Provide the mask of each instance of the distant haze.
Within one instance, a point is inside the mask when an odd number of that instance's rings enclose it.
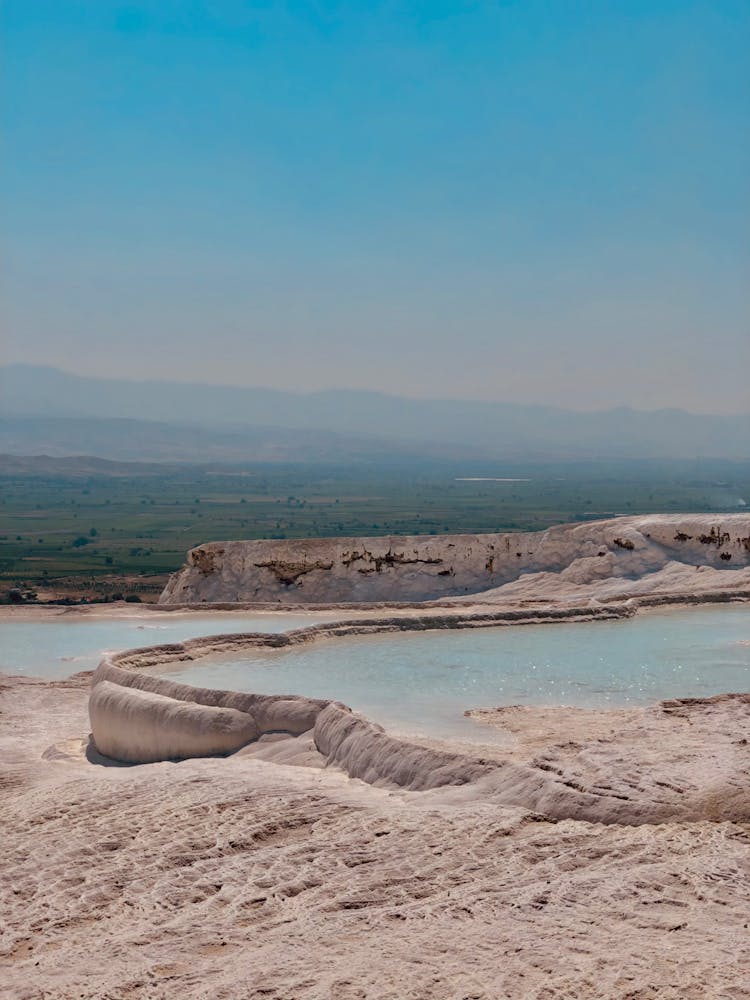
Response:
[[[201,460],[378,460],[390,457],[497,458],[529,460],[688,458],[750,459],[750,416],[697,415],[670,409],[648,412],[622,408],[583,413],[559,408],[453,400],[417,400],[365,391],[341,390],[299,394],[263,389],[152,381],[96,380],[49,368],[19,365],[0,368],[0,452],[15,454],[89,454],[118,459]]]
[[[750,252],[747,230],[750,159],[750,5],[742,0],[523,1],[416,0],[412,3],[251,4],[244,2],[6,0],[1,4],[3,155],[0,165],[4,242],[2,361],[51,365],[101,377],[151,378],[292,390],[373,390],[402,397],[481,400],[594,410],[675,407],[698,413],[736,414],[750,410]]]

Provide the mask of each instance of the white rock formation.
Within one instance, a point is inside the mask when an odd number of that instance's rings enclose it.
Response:
[[[99,751],[110,758],[133,763],[149,763],[164,760],[224,754],[237,751],[260,735],[252,715],[229,708],[217,708],[184,701],[102,680],[91,691],[89,709]]]
[[[572,803],[579,785],[605,808],[621,808],[624,822],[550,821],[542,809],[510,806],[512,768],[466,784],[418,792],[396,791],[349,780],[339,768],[271,764],[265,752],[284,754],[305,742],[306,737],[259,741],[229,758],[208,758],[139,767],[102,766],[87,737],[87,677],[48,681],[2,676],[0,680],[0,882],[3,905],[0,950],[2,997],[64,1000],[249,998],[271,1000],[570,998],[577,1000],[701,1000],[748,997],[748,913],[750,909],[750,700],[735,697],[615,711],[516,708],[486,715],[504,734],[494,753],[523,766]],[[675,816],[670,821],[629,825],[644,805]]]
[[[167,645],[105,656],[94,673],[89,704],[89,714],[94,740],[99,751],[107,757],[130,763],[147,763],[236,752],[264,734],[281,732],[297,736],[312,729],[321,710],[329,702],[296,696],[276,697],[193,687],[148,674],[144,669],[177,657],[177,649],[186,659],[184,646]]]
[[[477,594],[490,601],[588,595],[625,596],[663,591],[688,594],[750,585],[750,514],[643,515],[552,527],[542,532],[475,535],[211,542],[189,551],[186,566],[172,576],[160,599],[161,604],[250,603],[418,602],[462,598]],[[704,579],[696,575],[696,567],[707,567]]]
[[[315,759],[317,766],[333,765],[368,784],[417,792],[452,789],[457,794],[529,809],[554,820],[572,818],[601,823],[639,824],[708,818],[750,819],[750,786],[747,779],[745,734],[750,716],[750,695],[732,695],[664,702],[651,709],[589,714],[601,730],[602,718],[626,719],[630,727],[620,746],[608,747],[608,738],[591,730],[589,744],[581,745],[580,711],[560,709],[564,721],[573,715],[568,736],[557,743],[558,755],[521,759],[502,751],[482,757],[399,739],[338,702],[291,696],[268,696],[193,687],[147,673],[167,662],[193,659],[222,649],[289,644],[359,628],[355,622],[314,627],[280,636],[254,634],[212,637],[105,656],[93,676],[89,710],[94,745],[107,757],[133,764],[239,752],[276,756],[273,747],[261,746],[262,740],[279,734],[301,738],[299,749],[281,748],[289,762]],[[465,611],[463,615],[402,618],[402,627],[464,627],[477,617],[486,625],[488,616]],[[474,714],[502,727],[514,709]],[[392,630],[399,619],[373,619],[363,628]],[[679,737],[679,719],[698,720],[688,739]],[[633,774],[645,768],[649,775],[643,787],[633,785]],[[670,739],[676,743],[673,755],[666,760],[662,752]]]
[[[94,742],[103,755],[134,764],[233,753],[273,734],[303,736],[322,764],[333,764],[366,783],[419,791],[471,784],[504,804],[534,809],[549,817],[638,824],[674,817],[701,817],[715,796],[729,793],[712,775],[690,798],[662,793],[634,797],[601,780],[601,766],[578,762],[581,772],[571,776],[550,761],[485,760],[399,740],[338,702],[291,696],[274,697],[191,687],[147,673],[165,662],[193,659],[223,650],[287,645],[335,635],[405,629],[475,627],[511,622],[630,616],[641,603],[750,594],[750,514],[630,517],[554,528],[536,534],[263,542],[214,543],[191,550],[188,567],[173,577],[163,596],[163,603],[239,602],[256,600],[325,601],[421,600],[442,595],[444,604],[427,605],[414,612],[328,623],[280,635],[244,634],[218,636],[129,651],[105,657],[94,674],[89,709]],[[731,787],[733,815],[749,816],[747,782]],[[727,696],[718,709],[724,715],[748,716],[748,698]],[[484,608],[444,607],[457,594],[483,594],[472,601]],[[737,773],[735,744],[730,739],[724,753],[727,775]],[[622,600],[634,593],[640,600]]]

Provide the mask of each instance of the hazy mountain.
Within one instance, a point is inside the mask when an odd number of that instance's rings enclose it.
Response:
[[[20,455],[0,454],[0,477],[45,478],[53,477],[72,478],[103,478],[160,477],[185,468],[187,466],[138,462],[118,462],[90,456],[55,457],[44,455]]]
[[[0,369],[0,414],[6,417],[104,418],[158,422],[163,449],[160,460],[198,458],[181,432],[190,424],[193,448],[210,438],[213,448],[275,448],[272,442],[282,440],[290,453],[312,441],[298,436],[299,432],[344,435],[350,449],[368,451],[367,438],[377,438],[376,453],[382,454],[400,445],[420,451],[426,446],[469,447],[488,456],[513,458],[694,457],[746,458],[750,453],[750,416],[704,416],[671,409],[645,412],[624,408],[585,414],[551,407],[464,401],[407,399],[374,392],[335,390],[305,394],[263,389],[151,381],[134,381],[87,378],[44,367],[13,365]],[[80,444],[77,450],[102,455],[105,441],[95,447]],[[322,447],[335,450],[337,442],[329,437]],[[1,449],[18,453],[21,449],[0,442]],[[130,436],[153,434],[130,427]],[[295,436],[284,439],[283,432],[294,430]],[[116,457],[140,457],[120,451]],[[168,453],[171,446],[180,453]]]
[[[0,413],[0,452],[8,456],[94,456],[119,462],[198,463],[246,464],[251,463],[321,463],[386,462],[390,464],[434,458],[453,459],[475,456],[480,459],[485,457],[480,450],[421,443],[411,446],[398,442],[384,442],[376,438],[354,438],[325,431],[264,427],[201,427],[122,418],[8,417]]]

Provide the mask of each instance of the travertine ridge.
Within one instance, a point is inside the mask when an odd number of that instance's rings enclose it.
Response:
[[[100,752],[117,760],[138,763],[235,753],[267,736],[277,734],[305,738],[326,765],[334,765],[367,783],[416,791],[471,785],[475,794],[508,806],[522,806],[554,819],[573,818],[597,822],[636,824],[715,817],[717,797],[727,803],[728,818],[750,818],[750,793],[737,752],[730,747],[720,763],[689,794],[664,792],[669,765],[636,794],[624,794],[600,779],[588,782],[543,760],[528,762],[474,757],[398,739],[341,703],[287,695],[276,697],[192,687],[149,673],[162,665],[232,650],[262,646],[277,647],[346,635],[403,630],[459,628],[567,620],[590,620],[629,617],[640,607],[663,603],[665,596],[653,595],[634,601],[577,606],[469,610],[432,607],[417,615],[371,617],[312,626],[282,634],[247,633],[199,638],[182,643],[131,650],[105,657],[93,676],[89,708],[94,741]],[[736,707],[744,721],[749,714],[750,698],[743,695],[720,696]],[[735,592],[721,591],[702,599],[730,600]]]
[[[750,585],[750,514],[672,514],[619,517],[607,520],[556,526],[540,532],[500,534],[209,542],[188,552],[187,565],[171,578],[160,599],[161,605],[192,605],[246,603],[320,604],[325,603],[419,602],[470,599],[492,603],[528,599],[594,596],[607,599],[663,592],[690,594]]]

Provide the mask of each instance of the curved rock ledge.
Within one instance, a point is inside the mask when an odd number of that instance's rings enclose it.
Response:
[[[631,617],[642,607],[666,603],[665,595],[640,601],[598,606],[507,610],[494,612],[374,618],[330,623],[280,634],[250,633],[203,637],[180,643],[134,649],[105,656],[94,673],[89,703],[93,740],[101,754],[120,761],[138,764],[211,755],[230,755],[269,733],[309,734],[325,763],[340,767],[351,777],[375,784],[422,792],[449,786],[473,785],[477,794],[506,804],[526,807],[553,819],[576,818],[595,822],[635,824],[663,822],[668,819],[716,818],[715,804],[708,811],[706,795],[694,797],[626,795],[598,786],[593,790],[542,762],[520,763],[509,760],[489,760],[427,747],[390,736],[382,728],[338,702],[291,695],[272,696],[199,688],[166,679],[147,672],[164,664],[253,647],[281,647],[327,638],[376,632],[484,627],[508,624],[603,620]],[[750,819],[750,793],[744,788],[732,791],[732,819],[738,809]],[[744,591],[735,594],[704,595],[704,599],[726,601],[750,596]],[[744,698],[750,707],[750,696],[723,696]]]
[[[281,732],[297,736],[312,730],[319,750],[325,745],[324,755],[342,762],[339,744],[345,740],[322,735],[327,723],[333,725],[334,714],[330,710],[319,727],[318,716],[331,707],[367,728],[370,736],[384,732],[338,703],[295,696],[276,697],[193,687],[155,676],[146,671],[167,663],[198,659],[212,654],[261,647],[279,648],[326,638],[398,631],[470,627],[576,619],[580,620],[622,618],[634,613],[632,608],[550,609],[544,612],[507,612],[490,614],[371,618],[313,626],[284,633],[241,633],[195,638],[179,644],[166,644],[129,650],[105,656],[94,673],[89,705],[94,740],[99,751],[109,757],[131,763],[148,763],[156,761],[234,752],[263,735]],[[392,780],[388,768],[377,774],[370,768],[368,781]],[[191,706],[189,715],[176,709],[181,703]],[[227,713],[242,713],[247,719],[242,725],[236,716]],[[190,738],[190,725],[195,726],[195,743]],[[414,779],[404,787],[418,787]],[[431,787],[431,780],[418,786]],[[361,761],[355,769],[362,770]]]

